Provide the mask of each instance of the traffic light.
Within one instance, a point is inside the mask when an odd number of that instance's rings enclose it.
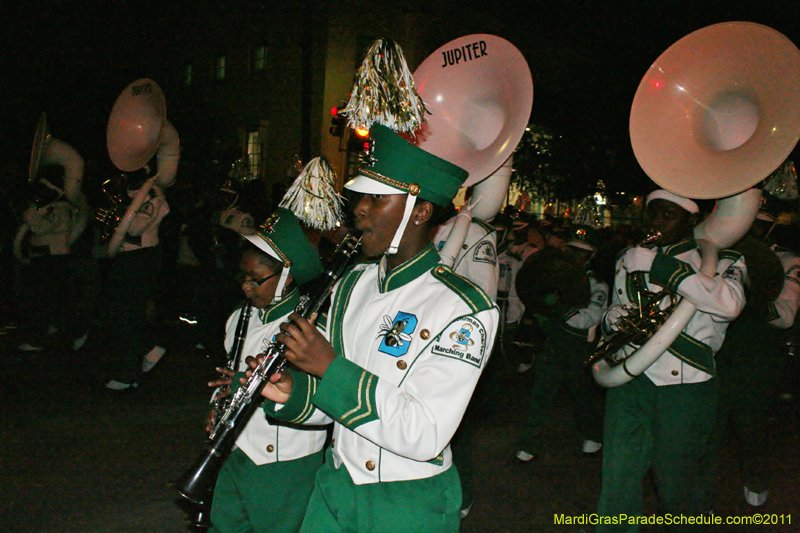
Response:
[[[368,129],[359,127],[352,131],[349,140],[350,150],[356,152],[369,153],[371,148],[369,133]]]
[[[338,137],[342,137],[344,133],[345,123],[346,125],[346,120],[342,113],[342,110],[335,106],[331,108],[331,124],[330,131],[331,135]]]

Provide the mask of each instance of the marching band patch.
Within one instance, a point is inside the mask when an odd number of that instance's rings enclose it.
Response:
[[[483,241],[477,245],[473,254],[473,261],[478,262],[487,263],[492,265],[496,265],[497,260],[495,247],[492,242]]]
[[[483,365],[487,335],[486,331],[482,323],[471,317],[465,317],[451,323],[441,335],[435,339],[431,351],[435,354],[461,360],[479,368]]]
[[[378,337],[382,339],[378,349],[381,352],[396,357],[404,356],[408,351],[410,346],[411,336],[415,329],[418,322],[417,317],[413,314],[402,312],[398,312],[394,319],[387,315],[383,316],[383,323],[380,327],[380,331]]]

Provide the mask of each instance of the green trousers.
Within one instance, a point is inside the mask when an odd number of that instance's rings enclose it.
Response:
[[[461,485],[455,466],[434,477],[416,480],[355,485],[345,467],[335,469],[330,452],[325,463],[316,476],[315,485],[300,533],[458,533],[460,525]]]
[[[624,385],[609,389],[606,396],[602,480],[602,487],[598,510],[598,515],[611,517],[620,515],[639,516],[643,514],[643,480],[651,468],[663,508],[659,510],[673,515],[699,516],[704,510],[696,497],[698,461],[705,454],[714,425],[718,399],[718,380],[714,379],[701,383],[657,387],[644,375]],[[596,533],[640,531],[638,525],[598,525]]]
[[[714,488],[719,468],[719,454],[725,443],[735,452],[741,474],[741,484],[758,493],[768,490],[773,467],[768,460],[771,443],[769,421],[770,411],[777,397],[778,389],[785,363],[785,344],[787,332],[768,325],[766,316],[748,307],[728,329],[725,342],[715,358],[720,388],[720,398],[716,424],[711,448],[708,455],[701,464],[701,498],[705,499],[707,508],[714,508]]]
[[[237,449],[231,453],[220,472],[214,492],[211,515],[212,527],[209,533],[295,533],[299,530],[313,487],[315,474],[322,464],[324,452],[320,452],[295,460],[256,465],[241,450]]]
[[[595,383],[590,370],[584,363],[590,356],[593,345],[587,342],[586,337],[578,336],[553,325],[547,329],[547,338],[535,361],[536,375],[529,403],[527,416],[521,428],[518,448],[531,454],[541,454],[547,422],[561,386],[565,386],[581,438],[599,442],[603,442],[603,390]]]

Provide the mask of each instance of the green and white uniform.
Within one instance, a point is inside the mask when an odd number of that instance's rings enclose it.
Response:
[[[214,526],[211,531],[223,533],[247,531],[258,532],[294,532],[299,529],[313,486],[314,477],[323,461],[323,449],[327,434],[325,428],[304,428],[290,427],[267,418],[262,410],[257,410],[237,439],[236,447],[223,466],[216,485],[211,516]],[[249,321],[237,375],[232,382],[234,391],[247,367],[244,360],[247,355],[255,356],[265,351],[279,331],[279,325],[284,322],[299,302],[299,294],[296,288],[288,296],[264,310],[254,309]],[[238,309],[227,321],[226,329],[225,350],[230,351],[236,334],[236,328],[242,310]]]
[[[746,275],[744,260],[738,252],[721,249],[715,278],[699,277],[701,257],[693,238],[660,249],[646,278],[648,290],[657,291],[665,286],[695,304],[697,311],[677,340],[667,350],[643,375],[621,386],[609,389],[607,393],[604,433],[603,478],[598,514],[605,516],[639,516],[643,513],[642,482],[651,466],[665,511],[674,515],[696,516],[703,510],[694,494],[698,461],[705,451],[713,428],[718,398],[718,380],[714,379],[714,355],[722,344],[728,324],[740,314],[745,302],[743,280]],[[611,307],[635,303],[635,291],[625,267],[626,255],[622,255],[617,264]],[[638,525],[613,525],[598,525],[597,532],[619,531],[636,532]]]
[[[497,300],[499,270],[497,252],[497,232],[494,227],[480,219],[473,218],[470,223],[466,237],[453,265],[453,270],[458,274],[476,283],[493,301]],[[433,240],[439,251],[443,248],[453,227],[456,216],[439,226]]]
[[[319,423],[335,420],[329,461],[320,471],[302,531],[448,531],[459,531],[461,491],[448,445],[459,424],[490,353],[499,319],[498,309],[480,288],[441,264],[436,250],[431,244],[413,258],[386,274],[385,261],[357,265],[337,284],[324,331],[337,353],[321,381],[296,371],[290,400],[284,405],[265,404],[268,413],[294,423]]]

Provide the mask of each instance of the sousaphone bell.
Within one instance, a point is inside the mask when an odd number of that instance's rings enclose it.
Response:
[[[633,101],[630,117],[630,135],[634,154],[645,173],[661,187],[682,196],[697,199],[718,199],[715,211],[694,230],[703,258],[701,272],[713,277],[716,269],[718,250],[732,246],[746,234],[758,210],[761,192],[753,187],[780,166],[792,151],[800,138],[800,51],[787,37],[771,28],[751,22],[726,22],[702,28],[677,41],[655,61],[641,81]],[[618,386],[641,374],[663,354],[694,316],[695,307],[684,299],[656,333],[620,365],[612,366],[605,360],[598,361],[592,367],[595,380],[604,387]]]
[[[107,149],[112,163],[122,172],[133,172],[143,168],[156,154],[158,167],[157,184],[163,188],[171,186],[175,180],[180,153],[178,133],[166,117],[166,103],[164,95],[157,83],[149,79],[139,79],[128,85],[116,100],[109,117],[107,128]]]
[[[505,199],[512,174],[511,156],[527,127],[533,103],[533,81],[527,61],[515,46],[503,38],[488,34],[471,34],[451,41],[434,51],[413,73],[417,90],[431,113],[426,122],[411,141],[419,147],[468,171],[469,175],[463,186],[474,186],[471,215],[489,222],[498,213]],[[441,253],[445,258],[450,250],[458,251],[466,236],[469,218],[459,217],[467,223],[459,227],[455,225]]]
[[[75,206],[81,208],[89,207],[82,192],[82,184],[84,172],[84,160],[72,146],[52,136],[48,128],[46,113],[42,112],[40,116],[34,136],[28,173],[29,184],[35,182],[40,168],[47,165],[55,165],[62,166],[64,170],[64,197]]]

